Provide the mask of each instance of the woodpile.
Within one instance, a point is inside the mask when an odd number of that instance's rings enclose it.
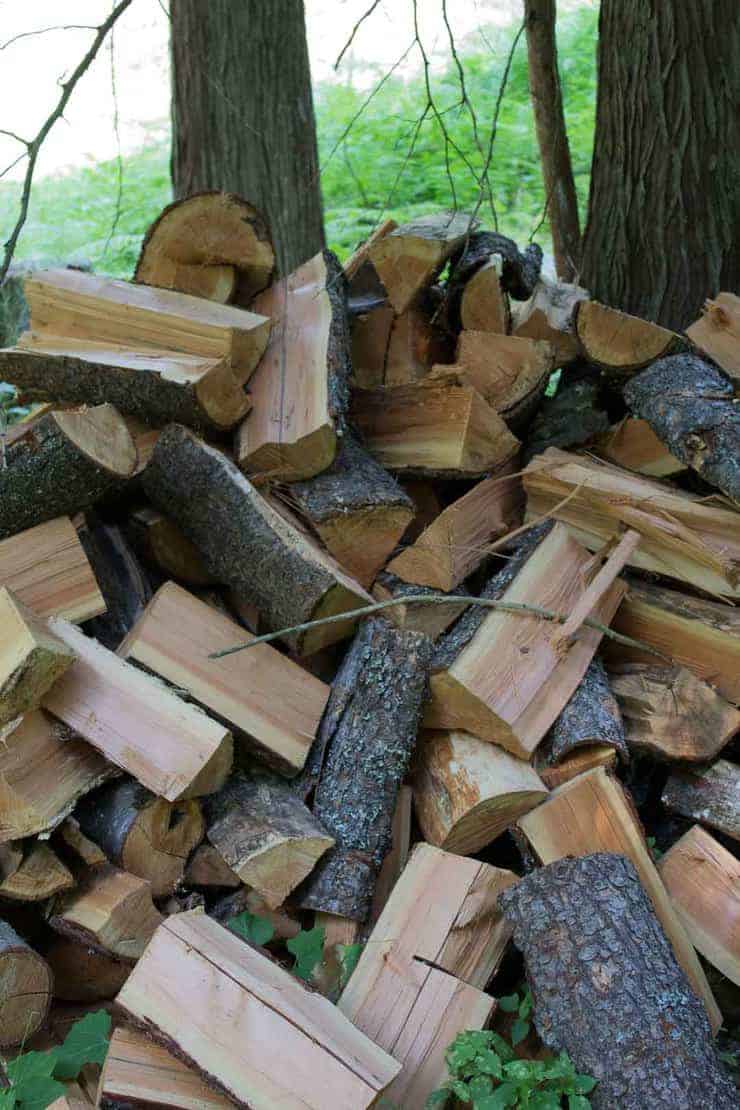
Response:
[[[525,974],[532,992],[534,1028],[518,1055],[569,1054],[577,1071],[593,1077],[592,1107],[736,1105],[713,1036],[736,1019],[726,987],[740,985],[737,842],[740,838],[740,405],[738,297],[713,289],[702,317],[682,336],[592,300],[587,290],[544,278],[541,255],[457,212],[380,225],[344,266],[327,250],[278,279],[267,224],[249,202],[230,194],[202,193],[169,206],[148,232],[132,283],[70,270],[37,271],[26,281],[30,329],[0,355],[0,378],[15,385],[30,414],[3,434],[0,470],[0,1048],[3,1060],[57,1043],[71,1015],[108,1009],[115,1020],[108,1052],[53,1105],[71,1107],[399,1107],[420,1110],[448,1078],[445,1052],[457,1035],[513,1031],[499,1002]]]

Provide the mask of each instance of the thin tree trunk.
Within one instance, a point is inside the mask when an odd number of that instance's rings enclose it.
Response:
[[[221,189],[243,195],[265,215],[273,238],[280,272],[286,275],[324,247],[324,239],[315,126],[305,28],[303,0],[171,0],[171,28],[173,145],[171,166],[174,190],[178,199],[202,190]]]
[[[722,290],[735,290],[740,282],[740,179],[736,154],[740,140],[740,116],[737,112],[736,60],[740,51],[740,9],[734,0],[602,0],[599,29],[597,117],[588,224],[584,239],[583,282],[600,301],[679,330],[697,318],[704,300]]]
[[[573,282],[579,270],[581,253],[581,240],[578,207],[565,120],[558,67],[556,36],[556,0],[524,0],[525,19],[528,51],[529,82],[545,186],[547,213],[550,221],[557,274],[561,280]]]

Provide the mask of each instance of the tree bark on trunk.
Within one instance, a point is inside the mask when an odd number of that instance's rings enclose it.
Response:
[[[558,67],[556,36],[556,0],[525,0],[524,4],[528,54],[529,85],[541,158],[546,197],[546,208],[551,227],[556,269],[559,279],[570,282],[575,280],[580,267],[581,241],[578,207],[565,120]]]
[[[324,247],[324,237],[316,138],[303,0],[208,0],[172,0],[171,9],[172,101],[173,139],[171,169],[176,198],[211,189],[231,191],[244,196],[266,216],[275,247],[279,273],[286,275]]]
[[[600,9],[597,114],[588,221],[584,239],[583,282],[598,300],[679,330],[697,318],[705,298],[740,284],[740,208],[737,204],[738,172],[735,153],[740,139],[733,68],[740,44],[740,11],[731,0],[604,0]]]

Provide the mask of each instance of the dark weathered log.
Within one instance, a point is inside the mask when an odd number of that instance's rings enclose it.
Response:
[[[534,1001],[534,1022],[547,1048],[567,1051],[579,1071],[600,1080],[590,1097],[593,1110],[659,1110],[686,1110],[701,1105],[717,1110],[730,1110],[737,1105],[737,1094],[716,1053],[706,1012],[679,967],[631,862],[621,855],[601,853],[576,859],[563,859],[525,877],[498,897],[505,916],[514,926],[514,942],[523,952]]]
[[[116,650],[141,615],[152,596],[152,587],[148,577],[135,556],[119,527],[106,523],[93,513],[87,513],[86,526],[78,533],[106,604],[106,613],[87,621],[83,629],[111,650]]]
[[[91,947],[65,937],[56,937],[44,951],[44,956],[54,976],[54,996],[57,1001],[72,1002],[89,1005],[114,998],[122,987],[131,969],[131,964],[113,958]]]
[[[45,1020],[52,997],[53,980],[51,970],[44,960],[6,923],[0,920],[0,1047],[18,1044],[33,1036]]]
[[[594,745],[609,745],[615,748],[622,758],[629,759],[629,754],[625,740],[625,732],[618,704],[610,687],[607,675],[601,660],[595,657],[591,662],[581,683],[553,726],[543,744],[548,764],[557,764],[575,748]]]
[[[501,282],[503,290],[515,299],[524,301],[531,297],[540,276],[543,254],[538,244],[530,243],[522,253],[513,240],[496,232],[482,231],[471,234],[463,251],[451,260],[450,295],[454,299],[455,287],[461,287],[472,277],[475,272],[488,262],[493,254],[501,255],[503,264]]]
[[[154,897],[171,893],[180,881],[189,855],[203,837],[205,828],[199,803],[193,800],[171,803],[154,795],[134,780],[118,780],[87,796],[75,811],[82,832],[100,847],[111,862],[134,875],[150,880]]]
[[[231,779],[219,793],[210,797],[206,804],[208,839],[243,882],[258,892],[271,909],[275,909],[310,872],[318,860],[335,842],[286,781],[274,777],[239,774]]]
[[[435,640],[467,609],[465,603],[455,604],[425,604],[417,599],[427,597],[438,597],[444,592],[433,587],[407,583],[391,572],[383,571],[378,576],[373,587],[373,596],[379,601],[395,599],[400,602],[385,612],[385,618],[403,630],[421,632]],[[455,587],[455,594],[464,595],[469,592],[464,585]]]
[[[400,631],[380,618],[372,618],[360,628],[340,670],[319,734],[320,772],[313,805],[314,813],[337,843],[301,890],[301,905],[361,921],[368,917],[377,873],[392,843],[392,823],[397,795],[414,749],[433,643],[422,634]]]
[[[732,383],[713,365],[694,355],[679,354],[660,359],[628,382],[624,389],[624,397],[634,414],[645,419],[674,456],[689,465],[707,481],[716,486],[733,499],[740,501],[740,408],[735,399]]]
[[[597,378],[580,377],[576,380],[562,379],[555,396],[545,398],[537,415],[531,425],[524,445],[524,460],[528,461],[533,457],[551,447],[567,448],[585,443],[595,435],[606,432],[610,425],[609,417],[600,404],[600,390]]]
[[[30,425],[6,447],[5,464],[0,471],[0,539],[15,534],[50,519],[85,509],[134,474],[137,461],[136,447],[122,418],[112,406],[103,405],[96,408],[52,412]]]
[[[162,433],[143,477],[147,494],[163,512],[170,513],[202,553],[207,570],[219,581],[228,584],[243,598],[256,604],[269,629],[276,630],[360,606],[368,600],[366,594],[306,535],[259,493],[230,459],[179,425],[172,425]],[[350,634],[352,621],[322,626],[310,633],[287,635],[286,642],[304,655]]]
[[[673,772],[667,781],[661,800],[669,810],[713,828],[735,840],[740,842],[740,766],[727,760],[719,760],[711,766]]]

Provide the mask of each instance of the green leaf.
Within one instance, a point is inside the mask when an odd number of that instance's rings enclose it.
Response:
[[[59,1050],[55,1049],[47,1052],[32,1051],[18,1056],[7,1064],[6,1071],[9,1082],[19,1090],[29,1083],[40,1078],[49,1078],[54,1071]],[[20,1092],[17,1097],[21,1097]]]
[[[528,989],[525,993],[518,1011],[520,1018],[527,1018],[531,1012],[533,1007],[533,1001],[531,993]]]
[[[588,1094],[596,1087],[598,1080],[586,1074],[576,1074],[573,1080],[573,1086],[575,1091],[581,1094]]]
[[[451,1080],[449,1085],[450,1091],[461,1101],[466,1104],[471,1103],[472,1099],[468,1084],[460,1080]]]
[[[435,1090],[427,1098],[425,1104],[425,1110],[435,1110],[439,1107],[444,1107],[447,1103],[449,1099],[450,1093],[448,1088],[443,1087]]]
[[[228,920],[227,927],[236,934],[249,942],[258,946],[264,946],[274,937],[274,927],[268,919],[252,914],[248,910]]]
[[[16,1105],[16,1098],[14,1088],[0,1089],[0,1110],[13,1110]]]
[[[17,1096],[21,1110],[43,1110],[66,1093],[66,1087],[49,1076],[44,1077],[37,1077],[24,1083],[22,1088],[18,1089]]]
[[[532,1092],[529,1103],[531,1110],[560,1110],[561,1104],[561,1099],[560,1094],[553,1091],[542,1090]]]
[[[519,1011],[520,1001],[518,994],[514,992],[514,994],[500,998],[498,1001],[498,1005],[501,1010],[508,1013],[514,1013]]]
[[[469,1091],[475,1106],[482,1099],[488,1096],[493,1090],[493,1083],[490,1077],[486,1075],[479,1075],[474,1077],[470,1080],[468,1085]]]
[[[338,944],[336,947],[337,954],[340,965],[340,980],[339,984],[341,989],[345,987],[360,958],[363,948],[363,943],[357,943],[348,945]]]
[[[475,1110],[501,1110],[503,1108],[515,1105],[517,1098],[517,1088],[516,1084],[507,1082],[502,1084],[498,1087],[487,1097],[475,1106]]]
[[[102,1065],[105,1061],[108,1048],[111,1020],[110,1014],[103,1010],[88,1013],[72,1026],[62,1046],[57,1051],[57,1061],[52,1072],[57,1079],[75,1079],[84,1065],[90,1063]]]
[[[504,1038],[500,1034],[493,1032],[489,1033],[491,1047],[498,1055],[505,1064],[517,1058],[512,1048]]]
[[[485,1049],[476,1055],[474,1063],[477,1072],[483,1075],[489,1075],[501,1079],[503,1075],[503,1070],[502,1061],[499,1055],[492,1049]]]
[[[568,1096],[568,1106],[569,1110],[590,1110],[591,1103],[589,1099],[579,1094],[572,1094]]]
[[[325,935],[325,929],[321,926],[316,926],[310,930],[303,930],[286,942],[287,949],[296,958],[292,970],[295,975],[304,980],[309,980],[314,969],[323,959]]]
[[[528,1035],[530,1028],[530,1024],[528,1020],[519,1018],[512,1024],[511,1035],[512,1046],[515,1046],[522,1042]]]
[[[540,1079],[541,1075],[541,1071],[538,1067],[538,1061],[517,1059],[508,1064],[504,1068],[504,1073],[507,1080],[512,1080],[520,1084],[525,1083],[532,1085]]]

